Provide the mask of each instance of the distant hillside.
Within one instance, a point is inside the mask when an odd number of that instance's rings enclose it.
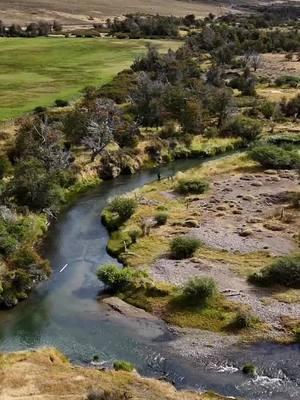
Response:
[[[128,1],[118,0],[79,0],[75,1],[63,0],[9,0],[0,0],[0,19],[6,22],[24,23],[43,18],[46,19],[58,19],[62,22],[69,24],[86,24],[106,17],[119,15],[132,12],[143,12],[155,14],[156,13],[167,15],[171,14],[181,16],[192,13],[198,16],[205,16],[211,12],[217,15],[222,14],[229,11],[230,5],[229,1],[201,0],[197,1],[183,0],[132,0]],[[228,4],[222,7],[223,2]]]

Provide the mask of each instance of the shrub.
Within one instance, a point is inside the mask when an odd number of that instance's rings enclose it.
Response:
[[[182,194],[201,194],[208,190],[209,186],[208,182],[202,179],[196,178],[184,178],[179,180],[178,185],[177,183],[176,191]]]
[[[168,213],[164,212],[160,212],[155,215],[155,220],[157,224],[157,225],[161,226],[159,225],[165,225],[167,221],[168,217]]]
[[[65,107],[69,106],[69,102],[65,100],[60,99],[56,99],[58,100],[55,100],[55,106],[58,107]]]
[[[177,237],[172,240],[170,245],[171,255],[173,258],[178,259],[183,259],[191,257],[195,252],[201,245],[201,244],[200,240],[191,237],[183,236],[181,237]]]
[[[142,230],[139,228],[135,228],[128,231],[128,234],[132,242],[132,243],[136,243],[138,238],[140,238],[142,235]]]
[[[275,83],[276,86],[286,86],[292,88],[296,88],[300,82],[300,78],[295,76],[291,76],[286,75],[276,78]]]
[[[259,109],[264,116],[265,118],[269,119],[273,116],[276,105],[276,103],[269,101],[264,101],[259,105]]]
[[[0,156],[0,179],[2,179],[7,172],[8,172],[10,164],[8,159],[6,157]]]
[[[143,285],[147,285],[148,282],[150,282],[147,274],[143,271],[135,270],[131,268],[122,268],[114,264],[105,264],[98,269],[97,274],[98,279],[102,281],[112,292],[120,292],[136,287],[140,287]]]
[[[113,366],[116,371],[122,370],[123,371],[132,372],[134,369],[134,365],[131,363],[127,361],[121,360],[116,360],[115,362],[114,360]]]
[[[274,261],[271,265],[264,268],[258,273],[252,274],[249,278],[250,282],[267,286],[270,285],[276,284],[298,289],[300,289],[300,255],[296,255],[294,256],[288,256]]]
[[[250,364],[245,364],[242,368],[242,372],[247,375],[249,375],[253,377],[257,375],[257,370],[255,366],[255,365],[248,363]]]
[[[94,390],[94,389],[90,391],[87,396],[87,400],[128,400],[129,398],[127,394],[126,393],[122,393],[118,391],[104,391],[100,389]]]
[[[257,318],[254,317],[250,312],[246,311],[239,311],[238,314],[237,314],[233,324],[236,329],[246,329],[254,327],[255,323],[257,322]]]
[[[296,150],[287,150],[278,146],[270,144],[262,145],[254,147],[249,153],[249,156],[254,160],[260,163],[263,167],[267,168],[282,169],[290,169],[296,167],[300,162],[300,156]]]
[[[194,305],[204,305],[208,303],[217,293],[217,288],[215,282],[212,278],[200,277],[195,277],[187,282],[183,289],[183,296],[186,301]]]
[[[222,134],[229,136],[238,136],[248,142],[253,141],[258,138],[261,133],[262,128],[260,122],[251,118],[243,116],[238,116],[228,121],[222,129]]]
[[[47,112],[47,108],[43,106],[37,106],[36,108],[35,106],[34,113],[35,114],[43,114]]]
[[[300,344],[300,328],[296,328],[295,331],[295,342]]]
[[[132,216],[135,211],[137,207],[137,201],[133,199],[128,197],[122,196],[117,196],[119,197],[116,197],[110,202],[109,206],[109,210],[114,213],[117,213],[119,217],[121,223],[123,223],[129,219]]]

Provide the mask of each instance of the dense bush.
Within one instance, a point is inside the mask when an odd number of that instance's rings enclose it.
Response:
[[[136,270],[129,268],[122,268],[114,264],[105,264],[98,269],[97,274],[98,279],[102,281],[112,292],[120,292],[128,290],[136,287],[140,287],[145,284],[146,286],[149,281],[148,276],[144,271]]]
[[[185,285],[183,289],[183,296],[186,302],[193,305],[204,305],[208,303],[217,293],[217,288],[215,282],[212,278],[202,277],[195,277],[188,281]]]
[[[293,288],[300,289],[300,254],[295,256],[290,256],[282,258],[273,262],[271,265],[264,268],[258,273],[252,274],[249,278],[250,282],[262,285],[280,285]]]
[[[242,372],[247,375],[249,375],[253,377],[255,377],[257,374],[257,370],[255,366],[256,365],[250,364],[245,364],[242,368]]]
[[[158,212],[155,216],[155,220],[157,225],[165,225],[167,221],[168,217],[168,213],[166,212]]]
[[[56,99],[58,100],[55,100],[55,106],[58,107],[65,107],[69,106],[69,102],[65,100],[60,99]]]
[[[300,345],[300,328],[296,328],[295,331],[295,339],[296,343],[299,343]]]
[[[8,159],[7,158],[7,157],[0,156],[0,179],[2,179],[7,172],[8,172],[10,164]]]
[[[228,121],[222,129],[222,134],[228,136],[238,136],[248,142],[252,141],[258,138],[261,133],[262,128],[260,122],[251,118],[243,116],[238,116]]]
[[[296,88],[300,83],[300,77],[292,76],[285,76],[287,75],[276,78],[275,83],[276,86],[285,86],[293,88]]]
[[[132,372],[134,369],[134,365],[131,363],[127,361],[121,360],[116,360],[113,365],[114,369],[118,371],[120,370],[128,372]]]
[[[267,145],[262,145],[254,147],[249,153],[249,156],[254,160],[260,163],[263,167],[267,168],[282,169],[289,169],[297,167],[300,163],[300,158],[299,153],[295,150],[287,150],[278,146],[270,144],[265,144]]]
[[[256,322],[257,322],[257,318],[256,318],[248,311],[247,310],[243,311],[242,310],[238,312],[234,321],[233,324],[236,329],[246,329],[254,327]]]
[[[129,219],[133,214],[135,211],[137,207],[137,203],[135,199],[124,196],[117,196],[110,202],[108,207],[111,212],[114,213],[118,214],[121,223],[123,223]]]
[[[176,187],[176,191],[182,194],[201,194],[205,192],[209,187],[208,182],[202,179],[196,178],[183,178],[178,181],[178,183]]]
[[[196,250],[199,249],[201,245],[201,241],[195,238],[190,237],[186,236],[180,236],[182,237],[177,237],[172,240],[170,244],[171,256],[176,259],[183,259],[187,258],[192,257]]]

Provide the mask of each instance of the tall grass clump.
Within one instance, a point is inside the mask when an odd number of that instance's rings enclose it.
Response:
[[[250,275],[249,281],[256,284],[266,286],[277,285],[281,285],[287,287],[293,288],[300,289],[300,255],[296,255],[294,256],[290,256],[284,257],[275,261],[270,265],[262,269],[260,272]]]
[[[183,259],[188,258],[193,256],[197,249],[199,249],[201,245],[201,241],[195,238],[190,237],[186,236],[180,236],[182,237],[177,237],[172,240],[170,244],[170,247],[171,257],[175,259]]]
[[[150,281],[146,272],[126,267],[127,268],[122,268],[114,264],[106,264],[98,268],[97,275],[98,279],[104,283],[113,293],[121,292],[135,288],[139,288],[143,286],[147,286]]]
[[[206,277],[195,277],[187,282],[183,289],[183,298],[185,302],[192,305],[201,306],[205,305],[216,296],[217,292],[217,288],[215,282],[212,278]]]

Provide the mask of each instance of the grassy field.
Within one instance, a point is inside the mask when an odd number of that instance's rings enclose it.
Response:
[[[90,39],[40,38],[30,39],[14,38],[0,38],[0,121],[16,117],[34,109],[37,105],[50,106],[57,98],[68,99],[75,98],[83,88],[89,85],[99,85],[107,82],[116,74],[125,68],[129,67],[135,57],[145,52],[145,41],[141,40]],[[175,48],[179,46],[179,42],[161,41],[154,41],[162,51],[166,51],[169,47]]]

